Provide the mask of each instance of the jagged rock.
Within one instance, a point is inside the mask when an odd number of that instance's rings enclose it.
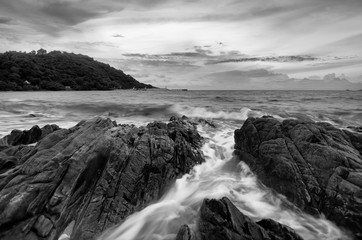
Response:
[[[192,232],[188,226],[189,225],[185,225],[181,226],[181,227],[178,232],[175,240],[191,240],[193,239]]]
[[[290,119],[281,122],[271,117],[248,118],[241,128],[235,131],[235,153],[250,166],[264,184],[282,194],[290,201],[300,208],[310,213],[315,214],[323,213],[329,219],[352,232],[358,238],[362,237],[362,134],[345,130],[338,129],[328,123],[318,122],[308,122]]]
[[[213,199],[206,199],[204,200],[200,210],[200,217],[198,221],[198,226],[195,233],[191,233],[190,227],[184,225],[180,229],[175,240],[237,240],[241,239],[256,240],[282,240],[286,239],[291,240],[301,240],[303,239],[288,227],[274,221],[270,219],[266,219],[259,222],[255,222],[238,210],[231,202],[228,198],[225,197],[219,200]]]
[[[0,158],[7,163],[0,166],[0,239],[8,240],[13,239],[31,239],[54,240],[60,237],[65,238],[70,234],[70,239],[93,239],[107,228],[116,225],[132,213],[141,209],[151,202],[157,200],[177,177],[187,172],[195,165],[204,160],[200,149],[202,142],[202,138],[197,132],[195,126],[186,120],[176,119],[167,124],[160,122],[151,123],[144,127],[138,127],[126,125],[118,125],[109,119],[97,118],[89,121],[82,121],[72,128],[68,129],[61,129],[49,134],[39,141],[36,146],[16,146],[10,147],[0,152]]]
[[[14,130],[8,135],[0,139],[0,145],[6,146],[10,146],[23,145],[35,143],[37,142],[49,134],[55,131],[60,129],[58,125],[53,124],[51,125],[47,125],[41,128],[37,125],[33,126],[31,129],[22,131],[20,130]]]

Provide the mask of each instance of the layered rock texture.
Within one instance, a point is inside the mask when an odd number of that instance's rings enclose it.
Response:
[[[14,130],[8,135],[1,139],[0,140],[0,146],[4,147],[10,145],[14,146],[17,145],[25,145],[35,143],[37,142],[49,134],[55,131],[60,129],[57,125],[53,124],[54,125],[45,125],[45,126],[41,128],[37,125],[33,126],[31,129],[27,130]]]
[[[282,240],[286,239],[291,240],[302,240],[302,238],[298,235],[293,230],[286,226],[269,219],[264,219],[258,222],[255,222],[238,210],[231,202],[228,198],[225,197],[219,200],[211,199],[205,199],[200,210],[200,216],[198,221],[198,225],[195,231],[191,230],[187,224],[181,227],[176,237],[176,240],[238,240],[242,239],[255,240]]]
[[[97,118],[89,121],[83,121],[69,129],[60,129],[53,127],[46,133],[42,131],[35,134],[40,141],[34,146],[24,145],[35,141],[19,140],[24,132],[13,133],[3,139],[0,154],[0,239],[45,239],[58,239],[66,229],[71,239],[93,239],[107,228],[119,223],[135,211],[142,209],[152,201],[157,200],[177,177],[187,172],[195,165],[203,161],[202,153],[199,151],[203,138],[197,133],[195,125],[188,121],[174,118],[169,123],[153,122],[144,127],[117,124],[108,119]]]
[[[307,212],[317,215],[322,213],[329,219],[348,230],[358,239],[362,238],[362,134],[345,130],[340,130],[327,123],[305,122],[297,120],[285,120],[281,122],[271,117],[248,118],[241,128],[235,131],[235,152],[241,159],[247,163],[265,185],[286,196],[288,200]]]

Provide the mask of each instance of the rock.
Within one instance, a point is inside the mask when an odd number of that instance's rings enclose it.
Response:
[[[60,129],[49,134],[39,141],[36,146],[12,146],[0,152],[0,159],[4,166],[0,172],[0,239],[44,239],[54,240],[60,237],[74,239],[93,239],[106,229],[123,221],[126,217],[158,199],[173,182],[178,177],[187,172],[195,165],[203,161],[203,157],[200,148],[203,138],[198,134],[195,126],[186,120],[176,119],[168,123],[157,122],[151,123],[144,127],[138,127],[126,125],[118,125],[109,119],[97,118],[87,121],[82,121],[72,128],[68,129]]]
[[[192,238],[192,233],[189,227],[187,226],[189,225],[183,225],[178,232],[175,240],[191,240]]]
[[[209,120],[203,119],[198,119],[198,123],[202,124],[200,125],[205,125],[210,127],[213,128],[217,128],[217,125],[213,122]]]
[[[352,130],[356,132],[362,133],[362,126],[348,126],[347,128]]]
[[[356,238],[362,238],[362,134],[345,130],[338,129],[328,123],[318,122],[308,122],[290,119],[280,122],[271,117],[248,118],[241,128],[235,131],[235,152],[241,159],[247,163],[265,185],[284,195],[298,207],[314,215],[322,213],[329,219],[353,233]]]
[[[231,202],[228,198],[225,197],[219,200],[213,199],[205,199],[200,210],[200,217],[198,221],[198,227],[196,228],[196,232],[191,234],[191,230],[185,225],[181,227],[177,235],[176,240],[236,240],[240,239],[257,240],[282,240],[286,239],[291,240],[301,240],[303,239],[288,227],[274,221],[270,219],[266,219],[259,222],[255,222],[251,219],[239,211]]]
[[[263,220],[257,222],[257,224],[265,230],[270,237],[271,239],[280,240],[284,240],[286,239],[290,240],[294,239],[303,240],[300,236],[296,234],[294,230],[290,228],[271,219],[261,219]]]
[[[40,237],[44,237],[48,236],[50,232],[53,227],[53,225],[50,220],[43,215],[40,215],[37,220],[33,227],[37,232]]]
[[[23,145],[35,143],[49,134],[55,131],[60,129],[57,125],[53,124],[51,125],[47,125],[42,128],[40,128],[36,125],[31,128],[32,129],[22,131],[20,130],[14,130],[8,135],[0,139],[0,145],[9,146],[14,146],[23,144]]]

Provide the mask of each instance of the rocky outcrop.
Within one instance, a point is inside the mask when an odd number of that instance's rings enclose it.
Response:
[[[225,197],[219,200],[211,199],[205,199],[200,210],[200,216],[198,221],[198,225],[194,233],[187,225],[183,225],[180,229],[175,240],[236,240],[240,239],[257,240],[282,240],[286,239],[291,240],[302,240],[302,238],[298,235],[293,230],[286,226],[269,219],[264,219],[258,222],[255,222],[238,210],[231,202],[228,198]]]
[[[37,142],[49,134],[55,131],[60,129],[57,125],[53,124],[51,125],[45,125],[45,126],[41,128],[37,125],[33,126],[31,129],[27,130],[14,130],[8,135],[0,139],[0,146],[6,146],[25,145],[35,143]]]
[[[151,123],[144,127],[137,127],[130,125],[118,125],[109,119],[98,118],[88,121],[82,121],[73,128],[54,131],[43,138],[34,146],[25,145],[11,146],[0,152],[0,162],[5,163],[0,166],[0,239],[27,239],[32,240],[43,239],[56,240],[64,233],[70,235],[70,239],[93,239],[107,228],[119,223],[133,212],[143,208],[153,201],[158,199],[177,177],[189,171],[194,165],[204,160],[199,149],[202,143],[202,137],[197,133],[195,125],[188,121],[175,118],[168,123],[157,122]]]
[[[241,128],[235,131],[235,153],[251,167],[261,181],[267,186],[286,196],[288,200],[300,208],[310,213],[315,214],[323,213],[329,219],[353,233],[356,238],[362,238],[362,137],[360,133],[337,129],[328,123],[318,122],[306,122],[292,119],[281,122],[271,117],[248,118]]]

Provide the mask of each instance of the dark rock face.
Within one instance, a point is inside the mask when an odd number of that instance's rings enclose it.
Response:
[[[17,146],[9,147],[0,152],[0,167],[0,239],[58,239],[65,229],[70,229],[70,239],[93,239],[107,228],[119,223],[126,217],[134,212],[143,208],[152,201],[157,200],[177,177],[187,172],[195,165],[203,161],[203,157],[199,149],[202,144],[202,137],[197,133],[195,125],[186,120],[174,119],[168,124],[157,122],[151,123],[144,127],[138,127],[126,125],[117,125],[109,119],[97,118],[89,121],[82,121],[73,128],[57,130],[40,140],[36,146]]]
[[[181,227],[177,235],[176,240],[237,240],[241,239],[258,240],[282,240],[286,239],[291,240],[301,240],[303,239],[288,227],[278,223],[273,220],[266,219],[259,222],[255,222],[240,212],[231,202],[228,198],[225,197],[219,200],[211,199],[205,199],[200,210],[200,217],[196,233],[192,233],[192,232],[187,225]]]
[[[261,118],[248,118],[240,129],[235,131],[235,153],[248,164],[262,182],[269,187],[284,195],[298,207],[312,214],[324,213],[327,218],[333,221],[338,225],[350,230],[357,238],[362,236],[362,134],[338,129],[327,123],[306,122],[295,120],[286,120],[280,122],[270,116]]]
[[[32,129],[22,131],[20,130],[14,130],[8,135],[0,139],[0,145],[7,146],[11,145],[9,146],[23,145],[35,143],[37,142],[49,134],[55,131],[60,129],[57,125],[53,124],[51,125],[47,125],[42,128],[40,128],[36,125],[31,128]]]

